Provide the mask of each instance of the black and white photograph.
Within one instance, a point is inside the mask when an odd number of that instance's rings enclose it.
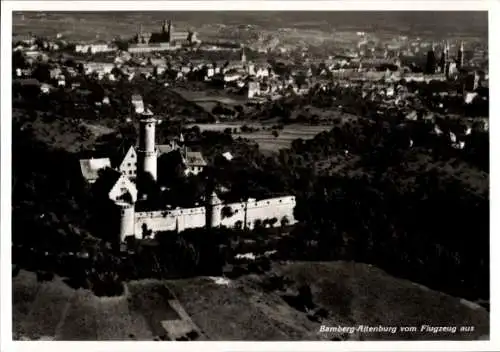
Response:
[[[2,89],[2,129],[2,204],[2,238],[2,269],[3,298],[7,287],[11,316],[6,316],[12,341],[115,341],[163,343],[204,341],[263,342],[320,341],[334,349],[338,342],[492,341],[495,329],[490,328],[490,231],[489,42],[495,41],[487,6],[463,10],[454,2],[438,10],[364,9],[362,2],[357,10],[309,8],[268,10],[249,0],[234,11],[219,5],[168,9],[168,1],[134,10],[120,8],[120,1],[109,1],[105,10],[60,3],[58,9],[18,9],[12,0],[7,10],[9,37],[2,33]]]

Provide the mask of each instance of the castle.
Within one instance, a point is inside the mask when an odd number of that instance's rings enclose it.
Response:
[[[295,196],[288,196],[259,200],[251,198],[241,202],[225,204],[221,201],[215,192],[206,198],[203,205],[196,205],[191,208],[176,208],[166,207],[162,209],[136,209],[137,204],[144,200],[145,194],[141,194],[141,186],[149,179],[157,180],[158,156],[176,150],[180,150],[186,168],[185,175],[196,174],[202,171],[206,163],[199,152],[189,152],[186,148],[182,149],[176,143],[160,146],[155,145],[155,131],[157,120],[151,115],[143,115],[140,121],[139,140],[137,150],[131,146],[124,157],[113,169],[109,158],[80,160],[82,175],[90,183],[98,183],[106,197],[113,205],[118,214],[119,223],[116,227],[121,244],[131,237],[140,239],[160,231],[181,231],[192,228],[211,228],[220,227],[252,229],[256,226],[283,226],[295,223],[294,214]]]

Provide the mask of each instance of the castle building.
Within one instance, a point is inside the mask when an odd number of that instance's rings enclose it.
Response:
[[[172,208],[167,206],[161,209],[145,209],[136,206],[142,201],[141,188],[147,174],[156,181],[158,156],[175,151],[180,151],[185,168],[184,175],[191,175],[201,173],[207,164],[200,152],[189,151],[183,142],[182,134],[179,141],[164,145],[155,145],[155,129],[157,121],[152,115],[144,115],[140,121],[139,138],[137,152],[132,145],[127,151],[121,163],[115,168],[110,168],[110,159],[90,159],[80,161],[83,176],[89,181],[95,183],[95,189],[109,201],[113,204],[119,215],[115,228],[120,242],[124,242],[131,237],[140,239],[160,231],[175,231],[179,232],[191,228],[213,228],[218,227],[245,228],[252,229],[257,226],[282,226],[295,224],[294,211],[296,202],[294,196],[287,196],[260,200],[250,199],[240,202],[224,204],[214,192],[205,200],[205,204],[200,205],[196,204],[190,208]]]
[[[89,159],[84,159],[80,160],[80,167],[82,175],[84,179],[87,183],[91,184],[95,183],[98,178],[99,178],[99,174],[100,170],[111,167],[111,163],[109,158],[93,158]]]

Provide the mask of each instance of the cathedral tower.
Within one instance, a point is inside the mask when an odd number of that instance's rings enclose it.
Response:
[[[463,67],[464,57],[464,45],[463,40],[460,45],[460,47],[457,54],[457,64],[458,68],[462,68]]]
[[[246,62],[246,57],[245,50],[244,46],[242,46],[240,59],[241,63],[241,64],[245,64]]]
[[[167,23],[167,28],[168,42],[170,42],[172,41],[173,33],[173,29],[174,31],[173,25],[171,20],[168,20]]]
[[[434,74],[436,70],[436,63],[435,50],[435,46],[433,42],[431,49],[428,51],[427,55],[427,59],[425,73],[428,74]]]
[[[144,116],[140,121],[138,156],[138,161],[137,170],[139,179],[145,176],[146,174],[150,174],[155,181],[157,178],[157,156],[155,148],[155,128],[157,120],[153,117],[148,117]]]

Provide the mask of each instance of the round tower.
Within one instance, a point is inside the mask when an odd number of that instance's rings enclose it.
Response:
[[[140,120],[139,144],[138,151],[138,163],[137,167],[138,175],[142,177],[147,174],[150,174],[155,181],[157,178],[157,156],[155,148],[155,128],[157,120],[151,116]]]
[[[133,203],[121,202],[115,204],[119,207],[120,215],[120,227],[119,231],[120,239],[120,243],[124,242],[128,236],[135,236],[135,207]]]
[[[207,222],[207,226],[210,228],[219,227],[221,223],[221,217],[222,203],[220,199],[218,197],[215,192],[213,192],[208,200],[207,209],[207,213],[208,217]]]

